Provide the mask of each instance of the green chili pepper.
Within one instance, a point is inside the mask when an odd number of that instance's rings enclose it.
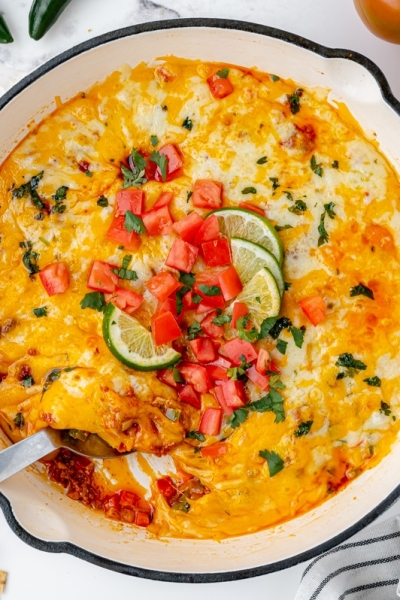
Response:
[[[71,0],[34,0],[29,13],[29,36],[35,40],[41,39],[54,24],[66,7],[67,7]]]
[[[14,40],[2,15],[0,15],[0,43],[6,44],[9,43],[13,42]]]

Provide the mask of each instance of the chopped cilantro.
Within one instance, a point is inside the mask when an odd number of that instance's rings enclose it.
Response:
[[[292,285],[292,283],[290,282],[284,282],[284,287],[285,291],[288,291]]]
[[[304,340],[305,327],[304,326],[299,329],[293,326],[288,330],[291,332],[296,346],[300,348],[302,347]]]
[[[201,325],[199,322],[195,321],[189,326],[188,331],[188,340],[192,340],[198,335],[203,332],[202,331]]]
[[[250,314],[239,317],[236,322],[236,327],[238,334],[239,339],[244,340],[249,342],[253,342],[257,341],[259,336],[258,332],[254,327],[250,329],[246,329],[250,318]]]
[[[189,202],[190,199],[193,194],[193,191],[189,191],[188,190],[187,195],[186,201]]]
[[[26,247],[28,248],[24,254],[23,253],[22,260],[24,265],[28,271],[30,276],[31,277],[40,271],[39,265],[37,264],[40,254],[36,252],[32,251],[32,243],[28,241]]]
[[[28,388],[35,384],[35,382],[32,376],[31,375],[28,375],[24,376],[20,383],[21,383],[21,385]]]
[[[157,136],[155,135],[151,135],[150,140],[152,146],[155,147],[159,142],[159,140]]]
[[[280,339],[277,341],[277,343],[276,347],[279,352],[284,355],[286,354],[286,350],[287,348],[288,342]]]
[[[240,356],[241,361],[240,365],[237,367],[228,368],[227,372],[228,376],[229,377],[233,380],[247,380],[246,370],[251,367],[251,363],[246,362],[244,355]]]
[[[182,127],[183,127],[190,131],[191,131],[193,127],[193,123],[191,119],[187,116],[184,121],[183,120]]]
[[[267,461],[270,477],[274,476],[281,471],[284,467],[284,462],[281,458],[276,452],[266,450],[259,451],[259,456],[263,458]]]
[[[276,75],[272,74],[270,74],[270,79],[272,82],[276,82],[279,81],[280,78]]]
[[[272,386],[267,395],[257,401],[250,404],[250,410],[260,412],[273,412],[275,415],[275,423],[283,422],[285,419],[285,415],[283,407],[283,396],[275,389]]]
[[[374,377],[367,378],[362,381],[366,382],[369,386],[377,387],[380,387],[381,385],[381,379],[377,376],[372,376]]]
[[[337,375],[337,379],[341,379],[348,376],[352,378],[362,370],[366,370],[367,366],[362,361],[355,359],[352,354],[348,353],[342,353],[334,365],[345,368],[346,372],[342,372]]]
[[[314,421],[310,420],[309,421],[303,422],[299,425],[298,429],[294,431],[294,435],[297,437],[303,436],[308,434],[310,430],[313,423],[313,422]]]
[[[199,284],[198,288],[204,295],[209,296],[209,297],[222,295],[221,288],[217,286],[213,285]]]
[[[81,299],[80,305],[82,309],[90,308],[96,310],[100,312],[103,311],[106,306],[106,304],[103,292],[96,291],[92,292],[86,294],[82,300]]]
[[[232,318],[230,315],[224,315],[222,314],[217,316],[212,319],[212,323],[215,325],[220,326],[226,323],[230,323]]]
[[[12,194],[13,198],[21,199],[21,198],[30,196],[32,202],[35,207],[39,210],[45,209],[45,205],[39,196],[37,190],[38,185],[44,174],[44,171],[41,172],[32,177],[29,182],[23,184],[17,188],[13,188]]]
[[[280,187],[280,184],[278,182],[278,178],[276,177],[269,177],[270,182],[271,180],[272,185],[272,189],[275,190]]]
[[[338,169],[339,167],[339,162],[336,160],[334,160],[331,166],[333,167],[331,168]]]
[[[293,201],[294,199],[292,193],[288,191],[284,191],[283,193],[287,196],[288,200]]]
[[[143,234],[146,230],[142,219],[130,211],[128,210],[125,212],[124,227],[126,231],[130,232],[134,231],[139,234]]]
[[[257,192],[256,188],[249,186],[251,187],[246,187],[242,189],[241,193],[244,194],[256,194]]]
[[[320,235],[318,241],[318,246],[321,246],[329,241],[329,235],[325,228],[325,219],[326,213],[332,220],[336,215],[333,209],[335,205],[331,202],[332,203],[324,204],[324,212],[321,214],[320,223],[318,227],[318,231]]]
[[[97,201],[97,205],[101,207],[107,207],[109,204],[109,202],[107,198],[103,195],[101,195]]]
[[[159,168],[161,173],[162,179],[165,183],[166,180],[168,161],[166,154],[162,154],[158,151],[153,151],[150,156],[149,160],[155,163]]]
[[[290,319],[284,316],[278,319],[277,319],[275,323],[268,333],[273,339],[277,339],[282,331],[287,328],[292,327],[292,323]]]
[[[234,429],[238,427],[241,424],[245,422],[249,414],[249,412],[248,408],[242,407],[243,408],[236,409],[233,413],[229,419],[230,426]]]
[[[192,303],[197,304],[198,304],[202,301],[203,297],[197,294],[192,297]]]
[[[204,442],[206,438],[205,437],[203,434],[198,431],[188,431],[185,437],[190,439],[194,439],[200,441],[200,442]]]
[[[49,374],[46,377],[44,385],[42,389],[42,395],[49,389],[52,384],[53,383],[59,379],[61,375],[62,369],[58,368],[51,370]]]
[[[190,289],[192,289],[192,288],[195,283],[195,276],[191,273],[186,273],[180,272],[179,277],[179,282],[183,283],[186,286]]]
[[[44,307],[34,308],[32,310],[33,314],[37,317],[43,317],[47,316],[47,308],[45,305]]]
[[[229,73],[229,69],[225,67],[217,71],[216,75],[220,78],[227,78]]]
[[[24,425],[24,418],[23,414],[19,412],[19,413],[16,414],[16,416],[13,421],[14,423],[18,428],[22,428]]]
[[[270,331],[274,326],[277,321],[277,317],[269,317],[265,319],[264,319],[261,325],[260,332],[260,339],[265,338],[266,338]]]
[[[128,169],[125,165],[121,164],[121,170],[124,180],[122,188],[124,189],[132,186],[137,187],[142,187],[140,186],[148,181],[144,176],[147,162],[145,158],[134,148],[133,148],[130,155],[132,167]]]
[[[379,410],[379,411],[383,413],[387,416],[390,416],[391,412],[390,405],[385,402],[381,401],[381,406]]]
[[[110,269],[121,279],[132,281],[136,281],[138,278],[136,271],[128,269],[131,260],[133,255],[125,255],[122,261],[122,265],[120,269],[114,268]]]
[[[256,296],[255,299],[260,305],[261,303],[261,298],[258,296]]]
[[[361,283],[358,284],[358,285],[351,288],[350,291],[350,297],[358,296],[359,295],[363,295],[373,300],[374,300],[374,294],[372,290],[366,286],[365,286]]]
[[[93,177],[93,174],[90,170],[86,170],[85,173],[86,176],[89,177]]]
[[[310,161],[310,165],[313,172],[320,177],[324,176],[323,175],[323,169],[321,165],[321,163],[317,163],[314,155],[313,154]]]
[[[282,226],[278,225],[275,225],[275,230],[278,232],[289,229],[293,228],[293,226],[291,225],[287,224]]]
[[[293,213],[299,215],[306,211],[307,210],[307,206],[305,202],[301,200],[296,200],[293,206],[288,207],[288,210]]]
[[[293,114],[297,114],[300,110],[300,97],[301,97],[303,93],[303,89],[301,88],[297,88],[294,92],[293,94],[287,94],[287,99],[290,105],[290,109],[292,113]]]
[[[331,219],[334,219],[336,215],[336,214],[333,209],[334,209],[335,204],[332,202],[328,203],[323,205],[328,215]]]
[[[264,156],[262,157],[256,161],[258,163],[256,164],[262,165],[266,163],[267,163],[268,159],[267,156]]]

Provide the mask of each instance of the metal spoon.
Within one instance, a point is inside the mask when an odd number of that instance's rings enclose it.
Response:
[[[114,458],[122,456],[127,453],[122,453],[111,447],[99,437],[91,433],[84,441],[70,437],[65,430],[58,430],[50,428],[46,428],[37,433],[22,440],[1,451],[0,452],[0,483],[36,461],[46,456],[55,450],[62,448],[67,448],[71,450],[75,453],[90,458]]]

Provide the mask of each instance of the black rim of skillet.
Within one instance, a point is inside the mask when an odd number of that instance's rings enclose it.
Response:
[[[377,81],[385,102],[400,116],[400,102],[394,96],[384,74],[374,62],[359,53],[344,49],[332,49],[311,41],[298,35],[267,26],[242,21],[221,19],[194,18],[192,19],[176,19],[139,24],[110,32],[88,40],[64,52],[47,62],[25,77],[8,91],[0,100],[0,110],[4,107],[29,85],[63,63],[100,45],[126,37],[153,31],[179,28],[198,27],[228,29],[253,33],[281,40],[311,51],[325,58],[342,58],[358,63],[369,71]],[[167,572],[136,567],[107,559],[79,547],[69,542],[50,542],[44,541],[28,533],[18,522],[13,512],[10,501],[0,492],[0,506],[11,529],[23,541],[38,550],[55,553],[67,553],[101,567],[124,574],[148,579],[169,582],[194,583],[209,583],[233,581],[264,575],[294,566],[301,562],[309,560],[341,543],[368,525],[390,507],[400,496],[400,484],[386,499],[356,523],[338,535],[311,549],[286,559],[274,563],[248,569],[225,572],[197,573]]]

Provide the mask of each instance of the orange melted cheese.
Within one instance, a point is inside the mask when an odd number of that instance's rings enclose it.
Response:
[[[230,67],[229,76],[235,91],[221,101],[212,98],[206,79],[217,66],[169,57],[161,68],[142,64],[133,69],[126,66],[89,90],[57,108],[12,153],[1,167],[0,186],[0,373],[7,375],[0,385],[0,416],[3,427],[14,441],[47,426],[96,432],[112,445],[157,454],[169,452],[177,468],[197,476],[211,492],[192,502],[187,515],[169,508],[154,486],[149,486],[156,509],[150,531],[159,536],[219,538],[253,532],[306,512],[366,469],[377,465],[396,439],[400,415],[399,342],[400,326],[398,240],[400,186],[398,177],[373,144],[367,141],[353,122],[327,103],[320,91],[304,90],[298,114],[292,114],[287,98],[297,88],[291,81],[274,81],[266,74]],[[184,160],[184,175],[168,183],[147,182],[143,187],[148,210],[163,190],[175,193],[170,210],[176,221],[194,209],[188,196],[196,179],[212,179],[223,184],[224,206],[250,199],[241,192],[248,185],[257,188],[250,201],[262,207],[273,224],[292,226],[279,233],[285,248],[284,274],[291,287],[285,293],[281,311],[297,327],[307,327],[301,350],[286,329],[279,337],[288,342],[286,355],[279,353],[273,340],[258,342],[271,351],[283,381],[285,420],[276,424],[274,413],[253,413],[236,430],[224,421],[221,437],[227,438],[228,453],[218,458],[203,458],[184,437],[186,429],[198,429],[199,412],[179,402],[175,390],[161,383],[154,373],[137,373],[123,366],[109,353],[101,334],[102,313],[80,307],[91,263],[95,258],[119,266],[126,252],[104,238],[113,216],[116,191],[121,188],[120,164],[134,147],[149,153],[151,135],[157,135],[160,145],[178,144]],[[149,237],[145,234],[131,264],[140,278],[126,284],[145,296],[142,318],[154,312],[155,302],[143,284],[162,267],[175,236]],[[71,281],[66,293],[48,297],[38,277],[29,278],[19,244],[29,239],[41,267],[62,259],[67,264]],[[13,198],[11,191],[44,170],[37,192],[49,205],[57,188],[67,185],[66,212],[35,220],[37,212],[29,198]],[[325,322],[313,327],[298,306],[299,299],[321,295],[328,310]],[[101,480],[115,491],[120,483],[137,490],[124,459],[113,468],[109,462]],[[347,352],[368,365],[365,371],[338,380],[337,356]],[[271,478],[266,461],[258,453],[266,448],[284,459],[284,469]],[[137,462],[148,479],[173,470],[171,461],[159,470],[143,454]],[[328,243],[318,246],[320,220],[326,203],[334,202],[335,219],[325,216]],[[78,367],[66,372],[43,393],[44,379],[53,368]],[[22,365],[29,365],[35,384],[25,389],[17,378]],[[374,292],[374,301],[364,296],[350,297],[350,289],[361,282]],[[300,216],[287,209],[299,198],[308,205]],[[181,422],[170,421],[165,414],[168,407],[182,410]],[[313,421],[309,434],[297,437],[293,432],[305,421]],[[264,395],[250,382],[246,388],[252,401]],[[322,177],[311,170],[310,161],[313,154],[323,169]],[[31,308],[47,306],[48,317],[35,318]],[[363,379],[379,375],[382,387],[368,386]],[[90,164],[91,178],[77,167],[83,160]],[[212,395],[202,396],[203,407],[216,405]],[[108,197],[109,208],[97,206],[99,195]],[[191,132],[181,126],[188,115],[194,124]],[[18,412],[25,418],[22,429],[13,423]],[[140,423],[140,435],[130,432],[131,422]],[[256,163],[264,155],[267,163]]]

